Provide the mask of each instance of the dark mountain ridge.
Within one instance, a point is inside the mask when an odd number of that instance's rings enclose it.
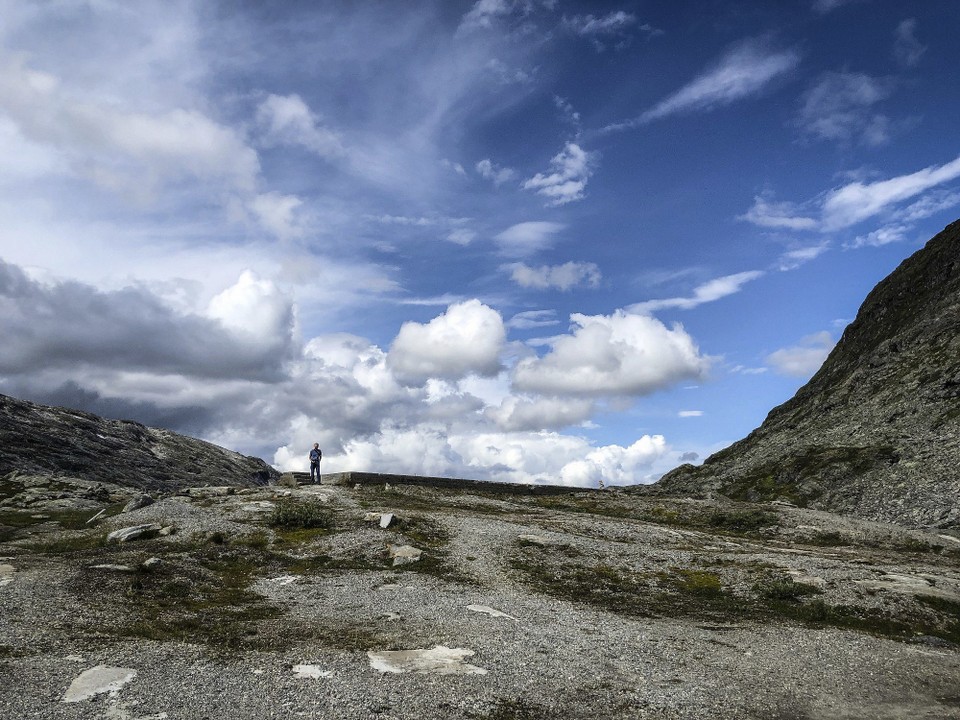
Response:
[[[152,491],[171,492],[205,484],[246,486],[261,485],[279,477],[279,473],[260,459],[242,455],[210,443],[130,421],[108,420],[82,411],[40,405],[0,394],[0,478],[14,472],[24,475],[66,476]]]
[[[653,490],[671,494],[701,495],[715,493],[746,500],[782,499],[813,508],[910,525],[946,528],[960,525],[960,233],[960,220],[949,225],[873,289],[818,373],[788,401],[772,410],[760,427],[741,440],[708,458],[702,466],[684,465],[665,475]]]

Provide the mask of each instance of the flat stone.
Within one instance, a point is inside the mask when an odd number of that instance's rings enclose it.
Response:
[[[392,564],[394,567],[408,564],[419,561],[422,555],[422,550],[409,545],[398,546],[394,545],[388,545],[388,551],[390,556],[393,560]]]
[[[133,669],[98,665],[81,673],[70,685],[62,699],[63,703],[73,703],[85,700],[98,694],[109,693],[114,694],[137,676],[137,671]]]
[[[130,566],[122,564],[98,564],[90,566],[90,569],[124,573],[134,573],[135,569]]]
[[[371,668],[386,673],[407,673],[449,675],[487,674],[487,670],[464,662],[465,658],[473,656],[474,652],[468,649],[454,648],[439,645],[431,649],[421,649],[394,651],[371,651],[367,653]]]
[[[141,563],[140,567],[145,570],[150,571],[156,568],[162,564],[161,558],[157,557],[152,557]]]
[[[158,536],[164,528],[157,524],[141,524],[143,525],[132,526],[120,529],[109,533],[107,537],[107,542],[115,542],[122,543],[132,540],[143,539],[147,539]]]
[[[272,512],[276,507],[275,503],[265,500],[259,500],[240,504],[240,509],[247,512],[262,513]]]
[[[506,618],[516,621],[519,620],[515,617],[490,607],[482,605],[471,604],[467,606],[467,609],[473,612],[485,614],[495,618]]]
[[[385,513],[380,516],[379,520],[379,524],[381,528],[386,529],[390,527],[393,522],[395,518],[394,514],[390,513]]]
[[[266,581],[269,582],[274,583],[281,586],[288,585],[295,583],[298,579],[298,577],[293,575],[285,575],[274,578],[271,578]]]
[[[166,526],[161,528],[159,532],[159,536],[170,536],[176,533],[176,528],[173,526]]]
[[[381,517],[381,513],[377,512],[367,512],[364,517],[364,520],[368,522],[379,522]]]
[[[519,537],[520,540],[525,542],[544,547],[551,544],[549,539],[543,536],[532,534],[521,534]]]
[[[310,664],[299,664],[292,667],[292,669],[295,675],[300,678],[311,679],[317,679],[328,678],[332,676],[334,672],[330,671],[322,670],[319,666]]]

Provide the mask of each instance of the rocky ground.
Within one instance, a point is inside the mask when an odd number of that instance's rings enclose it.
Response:
[[[61,478],[11,476],[0,482],[0,717],[141,720],[220,718],[467,718],[488,720],[566,718],[960,719],[960,538],[777,505],[645,497],[610,491],[551,496],[509,495],[415,486],[196,488],[174,495],[139,498],[130,489]]]

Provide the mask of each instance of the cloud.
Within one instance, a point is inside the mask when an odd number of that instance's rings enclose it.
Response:
[[[764,275],[764,271],[747,271],[714,279],[695,288],[692,297],[680,297],[648,301],[635,304],[628,308],[631,313],[651,313],[661,309],[674,308],[689,310],[705,303],[709,303],[739,292],[743,285]]]
[[[513,12],[514,4],[513,0],[478,0],[464,16],[460,24],[460,29],[485,28],[490,28],[496,19],[507,16]]]
[[[501,369],[500,354],[505,342],[505,329],[499,313],[475,299],[449,306],[445,313],[424,324],[409,321],[403,324],[389,351],[388,364],[392,371],[406,383],[417,384],[432,378],[456,380],[471,374],[490,376],[498,374]]]
[[[510,227],[496,235],[494,239],[499,248],[500,254],[509,257],[527,257],[552,246],[554,236],[566,227],[563,223],[544,221],[531,221],[517,224]]]
[[[771,50],[764,41],[748,40],[728,51],[715,65],[635,119],[608,126],[603,130],[606,132],[634,128],[673,115],[714,109],[757,94],[766,88],[771,82],[795,69],[800,61],[800,54],[795,50]]]
[[[683,418],[700,417],[704,415],[704,412],[700,410],[682,410],[678,412],[678,417]]]
[[[843,6],[853,4],[864,0],[813,0],[812,9],[817,13],[823,15]]]
[[[668,449],[663,435],[645,435],[628,447],[613,445],[595,449],[588,453],[585,458],[567,463],[560,471],[561,484],[583,486],[621,485],[638,483],[644,471],[649,472],[656,461],[665,455]]]
[[[235,378],[264,381],[274,380],[282,374],[282,365],[293,350],[293,313],[290,301],[270,284],[256,281],[250,273],[242,276],[236,286],[219,295],[207,316],[177,313],[145,288],[132,287],[107,293],[80,282],[39,283],[26,275],[20,268],[0,260],[0,320],[9,338],[0,346],[0,374],[16,375],[91,366],[123,371],[187,375],[200,378]],[[250,324],[241,322],[245,313]]]
[[[766,361],[779,374],[795,377],[807,378],[814,374],[821,366],[836,343],[829,332],[824,331],[803,338],[798,345],[780,349],[767,356]]]
[[[514,329],[522,330],[553,326],[559,324],[554,310],[534,310],[521,312],[516,314],[506,323],[506,327]]]
[[[663,31],[647,23],[639,24],[636,16],[621,10],[611,12],[603,16],[586,15],[564,16],[561,23],[564,28],[577,35],[589,39],[597,51],[601,52],[606,49],[605,40],[609,38],[617,40],[616,47],[620,50],[630,42],[630,32],[634,27],[648,37],[664,34]]]
[[[795,230],[808,230],[817,229],[818,221],[814,218],[803,216],[795,204],[787,202],[776,202],[770,199],[768,194],[755,196],[753,206],[743,215],[738,218],[762,227]]]
[[[582,285],[596,288],[599,284],[602,276],[599,269],[594,263],[578,262],[568,262],[561,265],[550,266],[530,267],[523,263],[515,263],[505,266],[511,273],[512,280],[522,287],[546,290],[553,288],[563,291],[567,291]]]
[[[755,197],[754,206],[739,218],[763,227],[832,232],[847,228],[884,213],[891,215],[888,225],[901,227],[902,232],[909,230],[909,224],[960,204],[960,193],[950,189],[936,190],[937,187],[960,178],[960,157],[939,166],[931,166],[912,173],[872,182],[856,180],[829,191],[805,205],[819,207],[818,218],[810,217],[810,213],[801,213],[794,203],[776,203],[767,199],[766,195]],[[892,236],[886,231],[881,230],[873,237],[863,235],[849,247],[861,247]],[[896,210],[893,206],[929,192],[906,207]]]
[[[601,17],[597,17],[591,14],[563,18],[562,22],[565,27],[578,34],[583,36],[608,34],[621,32],[626,28],[636,24],[637,20],[635,15],[622,11],[615,11]]]
[[[497,187],[510,180],[515,176],[515,171],[511,169],[498,166],[493,163],[488,159],[483,159],[476,164],[476,171],[484,178],[489,180]]]
[[[319,125],[319,119],[310,109],[300,96],[296,94],[281,96],[271,94],[257,107],[256,118],[262,133],[262,142],[267,145],[281,145],[302,146],[322,158],[332,158],[344,154],[344,149],[339,135],[330,130]]]
[[[878,214],[891,205],[911,198],[937,186],[960,177],[960,156],[952,161],[940,166],[931,166],[910,174],[870,183],[856,182],[850,183],[828,193],[823,202],[823,226],[827,231],[848,227]]]
[[[816,140],[826,140],[844,143],[854,142],[874,146],[885,144],[889,139],[889,120],[883,115],[871,112],[870,108],[889,97],[894,89],[891,80],[876,78],[860,73],[839,73],[831,72],[825,74],[802,96],[797,125],[806,137]]]
[[[447,241],[451,242],[458,245],[467,246],[477,238],[477,232],[464,228],[458,228],[451,231],[446,237]]]
[[[793,270],[808,262],[818,257],[829,249],[829,244],[825,242],[816,245],[799,248],[786,252],[780,257],[779,261],[778,270],[785,271]]]
[[[297,221],[296,212],[303,204],[302,200],[295,196],[283,195],[276,192],[257,194],[248,203],[250,213],[258,223],[276,237],[283,239],[300,236],[304,231]]]
[[[513,370],[513,386],[520,391],[552,396],[591,397],[643,396],[685,379],[699,379],[705,375],[709,362],[699,351],[691,337],[677,324],[671,330],[653,317],[617,312],[608,316],[572,315],[573,333],[550,339],[551,349],[545,356],[521,359]]]
[[[896,28],[894,46],[894,56],[899,64],[905,67],[913,67],[917,65],[927,49],[916,37],[916,21],[913,17],[902,21]]]
[[[531,190],[548,199],[548,206],[557,206],[566,204],[583,198],[587,182],[592,174],[599,154],[585,151],[576,143],[568,142],[562,151],[551,159],[552,172],[548,174],[538,173],[522,183],[522,189]]]
[[[30,141],[54,149],[66,159],[74,172],[114,191],[150,193],[155,185],[191,178],[224,183],[228,188],[246,192],[253,191],[259,170],[259,158],[236,131],[217,123],[198,111],[178,108],[152,114],[132,111],[89,96],[75,96],[52,74],[30,69],[21,58],[3,60],[0,66],[0,111],[15,123],[20,133]]]
[[[878,247],[889,244],[903,241],[906,237],[912,226],[901,224],[893,224],[882,227],[863,235],[859,235],[850,243],[845,246],[850,249],[858,249],[864,247]]]
[[[595,403],[592,399],[550,397],[528,398],[511,396],[504,399],[499,407],[491,407],[486,410],[487,417],[494,421],[501,430],[510,432],[552,429],[558,430],[568,426],[580,424],[592,416],[595,410]]]

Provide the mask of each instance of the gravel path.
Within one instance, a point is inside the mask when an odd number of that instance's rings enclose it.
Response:
[[[263,522],[271,505],[283,499],[274,488],[236,496],[174,497],[109,521],[89,534],[148,521],[178,526],[174,536],[130,543],[128,548],[42,549],[35,538],[0,545],[0,563],[14,568],[0,594],[0,718],[114,718],[131,720],[225,718],[524,718],[780,718],[790,720],[841,718],[960,718],[960,650],[934,638],[916,644],[842,627],[740,616],[648,616],[605,606],[609,598],[580,599],[540,588],[533,579],[591,567],[605,583],[607,565],[626,576],[701,578],[713,568],[734,591],[748,593],[748,573],[790,572],[824,582],[826,599],[897,608],[898,597],[913,598],[903,578],[926,582],[946,596],[960,596],[960,571],[955,555],[897,553],[879,540],[897,532],[885,526],[858,524],[791,511],[781,518],[777,537],[728,535],[622,517],[566,510],[418,488],[391,491],[323,487],[293,490],[292,499],[321,501],[336,517],[337,533],[283,538]],[[248,623],[251,636],[236,647],[198,638],[196,642],[136,637],[123,630],[142,610],[136,585],[189,579],[197,587],[231,559],[256,558],[243,608],[268,605],[279,612]],[[373,668],[368,652],[433,649],[439,646],[473,652],[443,667],[451,674],[383,672]],[[70,704],[61,700],[77,676],[98,666],[136,671],[123,686]],[[860,533],[871,542],[853,547],[799,546],[786,541],[798,526],[817,521],[824,530]],[[385,545],[426,539],[425,558],[440,559],[436,565],[389,567]],[[155,574],[93,571],[96,562],[138,564],[152,555],[163,560]],[[385,531],[362,517],[368,511],[396,512],[398,525]],[[860,582],[900,577],[870,591]],[[530,534],[542,537],[546,546],[518,541]]]

